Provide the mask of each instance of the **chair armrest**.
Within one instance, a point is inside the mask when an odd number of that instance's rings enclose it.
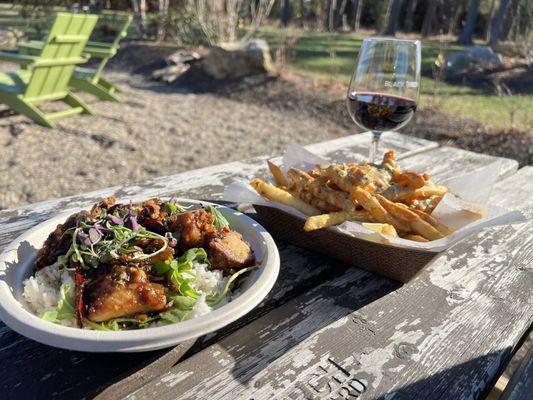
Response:
[[[23,54],[4,52],[0,51],[0,60],[10,62],[26,65],[26,64],[30,64],[34,62],[38,59],[38,57],[29,55],[21,55]]]
[[[83,52],[93,57],[105,58],[114,56],[116,53],[116,49],[112,48],[94,47],[89,44],[84,48]]]
[[[110,48],[114,46],[114,44],[113,43],[103,42],[92,41],[88,41],[86,45],[87,46],[93,47],[97,47]]]
[[[29,42],[21,42],[17,44],[17,48],[18,48],[20,54],[27,55],[39,55],[42,50],[44,43],[39,41],[31,41]]]

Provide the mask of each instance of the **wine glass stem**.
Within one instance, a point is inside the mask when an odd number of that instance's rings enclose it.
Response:
[[[374,163],[377,155],[379,142],[380,137],[381,133],[380,131],[372,131],[372,140],[369,155],[369,161],[370,163]]]

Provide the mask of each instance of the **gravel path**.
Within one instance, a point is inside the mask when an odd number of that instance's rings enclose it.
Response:
[[[315,119],[297,110],[275,109],[214,94],[194,94],[181,91],[177,88],[146,80],[143,76],[112,72],[107,76],[123,88],[121,104],[97,101],[89,96],[82,96],[96,112],[97,116],[76,116],[59,121],[56,129],[41,128],[24,117],[4,112],[0,119],[0,209],[120,184],[129,184],[150,178],[264,154],[280,153],[290,142],[307,143],[319,141],[350,133],[333,122]]]

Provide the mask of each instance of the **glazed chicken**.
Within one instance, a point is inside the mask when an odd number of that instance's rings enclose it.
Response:
[[[207,251],[210,263],[213,267],[221,270],[226,274],[231,274],[241,269],[253,264],[254,260],[253,252],[249,244],[243,238],[241,234],[235,231],[227,230],[221,230],[209,240],[207,245],[208,249]]]
[[[114,318],[133,315],[141,313],[155,312],[163,310],[166,305],[165,287],[157,283],[151,283],[148,278],[147,274],[141,269],[133,267],[115,266],[110,273],[95,279],[88,284],[84,291],[84,301],[87,318],[95,322],[100,322],[109,320]]]
[[[78,219],[84,216],[85,212],[81,212],[72,215],[62,224],[57,225],[54,231],[50,233],[43,246],[39,251],[37,255],[36,266],[36,270],[38,270],[52,264],[57,260],[58,256],[62,255],[66,253],[71,244],[71,240],[70,236],[64,234],[67,230],[76,226]]]
[[[169,225],[169,229],[174,233],[174,236],[178,238],[178,248],[183,251],[195,247],[202,247],[205,243],[207,238],[215,234],[217,230],[214,224],[214,216],[202,209],[192,211],[186,212],[177,216],[176,221]]]

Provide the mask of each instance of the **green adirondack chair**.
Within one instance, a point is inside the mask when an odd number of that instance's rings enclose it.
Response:
[[[54,127],[53,120],[80,113],[93,114],[89,107],[68,90],[68,84],[76,65],[88,61],[81,54],[98,19],[97,15],[58,13],[54,23],[40,54],[37,56],[0,52],[0,60],[17,63],[27,67],[16,72],[0,73],[0,103],[6,104],[13,110],[30,118],[40,124],[51,128]],[[60,101],[68,105],[68,109],[46,114],[36,105],[48,101]]]
[[[127,31],[132,21],[132,16],[126,16],[116,17],[112,15],[102,14],[100,18],[99,22],[108,23],[116,23],[118,30],[113,42],[88,41],[83,53],[90,57],[100,59],[100,61],[96,68],[87,68],[77,67],[72,76],[69,84],[72,88],[92,94],[102,100],[119,102],[120,100],[116,94],[120,89],[114,84],[110,82],[102,76],[103,70],[107,63],[118,51],[120,41],[127,36]],[[20,54],[34,54],[39,51],[43,45],[43,41],[31,41],[17,44]]]

